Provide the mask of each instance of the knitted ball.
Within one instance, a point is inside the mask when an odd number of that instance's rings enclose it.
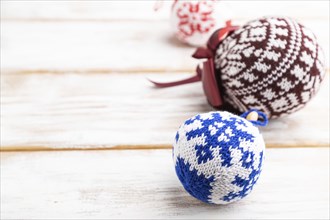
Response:
[[[172,8],[171,15],[171,26],[174,33],[177,38],[184,43],[186,43],[195,46],[200,46],[205,44],[210,36],[216,29],[217,25],[219,25],[214,13],[215,5],[216,1],[212,0],[202,0],[198,1],[174,1]]]
[[[176,174],[183,185],[186,191],[196,198],[206,203],[225,204],[233,202],[241,199],[249,194],[257,181],[261,171],[264,155],[265,145],[262,136],[257,128],[249,121],[243,118],[224,111],[222,112],[213,112],[197,115],[187,120],[182,124],[177,132],[173,148],[173,158],[175,165]]]
[[[300,109],[312,98],[319,88],[321,82],[324,77],[324,62],[323,54],[314,34],[308,29],[294,20],[289,18],[279,17],[267,17],[252,21],[243,26],[225,38],[218,46],[215,52],[214,62],[215,64],[215,74],[224,102],[238,111],[242,112],[252,108],[258,109],[266,113],[269,117],[274,118],[294,112]]]

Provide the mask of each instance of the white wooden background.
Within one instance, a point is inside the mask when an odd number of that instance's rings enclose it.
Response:
[[[1,1],[1,215],[1,219],[28,218],[172,218],[329,218],[329,79],[328,74],[319,93],[304,109],[288,117],[271,121],[269,126],[262,130],[268,148],[266,166],[259,184],[251,195],[240,202],[226,206],[215,206],[203,204],[192,198],[183,190],[175,175],[170,150],[174,133],[182,121],[195,114],[212,110],[207,104],[200,83],[159,90],[154,89],[146,79],[170,80],[186,77],[192,74],[198,62],[190,57],[195,48],[183,45],[172,37],[168,21],[170,2],[165,2],[164,7],[157,12],[153,11],[154,1]],[[329,72],[329,1],[221,1],[225,16],[233,16],[234,23],[239,24],[263,15],[282,15],[296,18],[315,32],[325,52]]]

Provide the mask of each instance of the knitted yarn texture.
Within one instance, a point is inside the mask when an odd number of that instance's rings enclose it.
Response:
[[[243,112],[254,107],[266,113],[268,117],[274,118],[286,115],[296,111],[303,107],[313,96],[317,91],[324,76],[324,61],[323,54],[314,34],[307,28],[290,18],[274,17],[268,17],[252,21],[243,26],[224,39],[219,45],[215,53],[214,61],[216,70],[216,76],[224,101],[239,112]]]
[[[262,136],[252,122],[228,112],[211,112],[197,115],[187,120],[181,125],[176,134],[173,149],[173,158],[175,165],[176,174],[183,185],[186,191],[196,198],[206,203],[225,204],[233,202],[242,199],[250,193],[258,179],[260,174],[263,162],[265,145]],[[257,124],[261,122],[256,121]]]
[[[211,0],[201,0],[199,1],[174,1],[171,12],[171,27],[174,32],[176,37],[181,41],[188,44],[193,45],[199,46],[204,44],[212,33],[216,30],[216,25],[217,21],[214,17],[214,6],[217,1]]]

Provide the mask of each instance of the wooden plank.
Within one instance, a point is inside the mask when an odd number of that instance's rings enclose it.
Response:
[[[204,96],[201,83],[197,83],[165,89],[156,89],[147,81],[147,77],[160,80],[172,80],[189,76],[189,74],[82,74],[67,73],[63,74],[45,74],[1,75],[1,150],[79,149],[122,148],[145,148],[149,146],[167,148],[171,145],[178,126],[186,119],[196,114],[212,110]],[[329,81],[327,77],[318,94],[305,108],[290,116],[271,121],[269,125],[261,130],[268,146],[279,147],[296,146],[329,146]]]
[[[1,71],[46,72],[65,72],[66,70],[80,72],[116,72],[125,70],[129,72],[149,70],[150,71],[174,71],[178,69],[193,69],[198,61],[190,57],[195,48],[188,47],[181,45],[170,36],[168,23],[129,21],[131,22],[114,22],[108,23],[100,22],[96,23],[58,22],[31,22],[26,23],[18,22],[2,22],[2,39],[1,43],[2,59]]]
[[[128,19],[151,20],[168,19],[171,5],[173,1],[164,1],[163,7],[157,12],[152,11],[156,1],[143,1],[138,1],[1,1],[1,15],[2,19],[42,20],[50,20],[54,19],[59,20],[123,20]],[[225,1],[221,0],[216,7],[220,15],[226,13],[230,13],[234,19],[249,19],[269,15],[279,15],[300,18],[322,19],[329,18],[329,3],[326,1],[317,1],[313,0],[307,1],[298,1],[294,0],[288,1],[238,1]]]
[[[112,72],[162,72],[166,71],[177,72],[193,71],[200,61],[190,57],[195,49],[184,45],[178,42],[172,35],[169,25],[167,21],[87,22],[29,22],[5,21],[1,23],[1,54],[2,52],[1,69],[2,72],[26,73],[69,72],[95,72],[99,73]],[[326,57],[329,57],[329,41],[328,37],[329,29],[329,20],[319,20],[315,21],[307,20],[302,20],[304,24],[314,30],[324,50]]]
[[[171,218],[188,219],[266,219],[270,218],[275,219],[329,219],[329,148],[308,148],[306,149],[269,149],[266,153],[265,167],[258,183],[253,192],[247,197],[239,202],[224,206],[209,205],[200,202],[187,194],[179,182],[175,174],[170,150],[144,151],[101,151],[85,152],[81,151],[59,152],[1,153],[1,219],[43,219],[51,217],[57,219],[81,219],[138,218],[167,219]]]

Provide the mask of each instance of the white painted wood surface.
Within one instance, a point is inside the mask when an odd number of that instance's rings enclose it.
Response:
[[[112,1],[86,1],[82,0],[68,1],[15,1],[1,1],[2,10],[1,11],[1,18],[9,20],[54,20],[97,20],[101,21],[112,20],[124,20],[128,19],[139,20],[168,20],[169,12],[171,5],[173,1],[165,0],[161,9],[156,12],[153,9],[155,5],[155,1],[148,0]],[[284,1],[272,0],[260,1],[256,0],[252,1],[240,0],[230,1],[232,0],[220,0],[217,6],[220,10],[221,14],[230,12],[234,19],[250,19],[267,15],[277,15],[294,17],[298,18],[321,19],[329,19],[329,5],[328,1],[313,0],[305,1],[288,0]]]
[[[170,29],[168,21],[140,21],[106,22],[58,22],[54,21],[46,22],[37,22],[3,21],[1,27],[1,43],[2,61],[1,68],[2,72],[79,72],[151,72],[155,71],[160,72],[195,71],[196,65],[202,61],[191,58],[191,56],[195,49],[182,44],[173,37]],[[326,57],[329,57],[329,20],[304,20],[303,23],[314,31],[325,53]]]
[[[169,2],[165,2],[164,7],[157,12],[153,11],[154,1],[1,1],[1,146],[0,219],[70,218],[74,219],[145,218],[258,219],[273,218],[290,218],[329,219],[329,77],[325,82],[318,95],[302,110],[286,118],[274,121],[262,131],[268,147],[265,167],[259,183],[252,194],[240,202],[226,206],[205,205],[185,193],[174,172],[170,150],[151,150],[162,148],[170,148],[176,129],[183,120],[195,114],[212,110],[206,102],[199,83],[160,90],[152,88],[146,78],[169,80],[185,77],[193,73],[198,61],[190,58],[194,48],[183,45],[173,38],[169,26]],[[234,23],[241,24],[249,20],[266,15],[281,15],[295,18],[315,32],[325,53],[329,70],[329,1],[230,1],[222,0],[223,12],[221,16],[232,14]],[[136,148],[149,150],[122,150]],[[45,152],[30,152],[38,149]]]
[[[224,206],[209,205],[198,201],[185,192],[175,174],[170,150],[141,151],[101,151],[55,152],[1,153],[1,219],[13,218],[18,219],[50,219],[104,219],[117,218],[188,219],[298,219],[329,219],[329,148],[301,149],[294,149],[271,149],[267,150],[265,166],[258,183],[250,195],[239,202]]]
[[[158,147],[170,147],[177,129],[182,122],[196,114],[212,110],[204,96],[201,83],[197,83],[165,89],[156,89],[147,81],[147,77],[154,79],[175,79],[187,77],[187,74],[130,74],[43,74],[3,75],[1,79],[3,91],[1,95],[2,117],[1,129],[3,136],[1,140],[1,149],[81,148],[104,148],[115,147],[119,145],[161,145]],[[268,146],[329,146],[329,81],[327,77],[318,94],[305,108],[287,117],[271,121],[267,127],[261,129]]]

